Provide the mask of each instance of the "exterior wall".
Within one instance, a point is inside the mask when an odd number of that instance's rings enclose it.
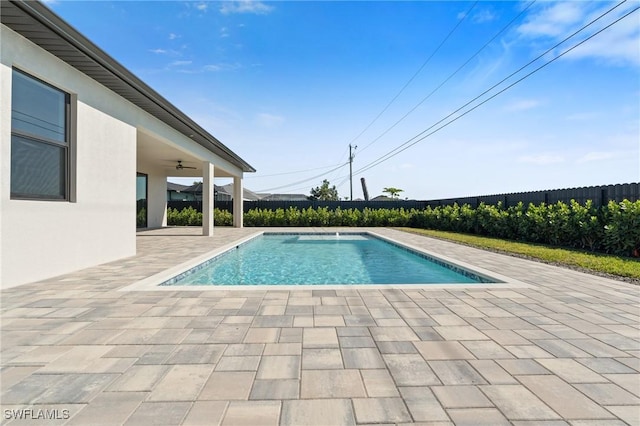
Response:
[[[0,25],[0,282],[0,289],[47,278],[134,255],[136,244],[136,172],[148,173],[148,227],[166,226],[166,185],[167,169],[160,166],[150,153],[160,146],[212,164],[225,176],[243,176],[242,168],[223,159],[191,139],[3,25]],[[75,188],[73,202],[10,200],[11,102],[12,67],[18,68],[72,95],[76,102],[76,145]],[[141,147],[141,135],[152,142]]]
[[[117,97],[113,93],[25,39],[3,26],[1,35],[0,94],[0,186],[0,249],[2,254],[0,268],[0,287],[6,288],[47,278],[102,263],[134,255],[136,246],[135,225],[136,128],[96,108],[91,99],[102,98],[110,101]],[[11,98],[12,65],[17,67],[69,93],[77,95],[77,122],[76,133],[75,202],[10,200]]]

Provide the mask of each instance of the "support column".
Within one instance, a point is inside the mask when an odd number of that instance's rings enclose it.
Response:
[[[147,226],[150,228],[158,228],[167,226],[167,176],[163,173],[157,173],[154,171],[150,171],[147,175]]]
[[[237,228],[243,228],[243,181],[242,177],[235,176],[233,182],[234,193],[233,196],[233,226]]]
[[[214,165],[207,161],[203,161],[203,189],[202,208],[203,217],[202,232],[203,236],[212,236],[214,231],[214,220],[213,216],[214,206]]]

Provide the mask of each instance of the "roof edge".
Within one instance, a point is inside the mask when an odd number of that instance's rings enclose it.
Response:
[[[119,79],[119,80],[169,114],[193,132],[192,134],[187,134],[169,123],[167,124],[213,153],[223,158],[242,169],[243,172],[256,172],[254,168],[244,160],[161,95],[126,68],[42,3],[34,0],[10,0],[6,3],[11,3],[30,16],[35,19],[51,31]],[[104,85],[103,83],[90,76],[89,77]],[[146,110],[142,106],[138,105],[141,109]]]

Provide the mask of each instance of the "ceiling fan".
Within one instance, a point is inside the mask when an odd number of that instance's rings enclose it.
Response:
[[[181,160],[177,160],[178,164],[176,166],[176,170],[189,169],[196,169],[196,167],[194,167],[186,166],[182,165],[182,161]]]

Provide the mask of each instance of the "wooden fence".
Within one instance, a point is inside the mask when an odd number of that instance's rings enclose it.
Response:
[[[569,202],[573,199],[582,204],[591,199],[596,208],[606,204],[610,201],[620,202],[626,199],[630,201],[640,200],[640,183],[623,184],[561,189],[527,192],[465,197],[421,201],[411,200],[377,201],[320,201],[316,200],[298,201],[269,201],[265,200],[251,201],[244,201],[243,206],[244,212],[257,208],[274,210],[280,208],[296,207],[300,209],[326,207],[330,210],[334,210],[338,207],[344,210],[349,209],[363,210],[364,208],[375,209],[396,209],[400,208],[409,209],[422,209],[428,206],[432,207],[459,204],[468,204],[475,208],[481,203],[494,205],[500,202],[506,207],[522,202],[526,205],[530,203],[538,204],[543,203]],[[201,212],[202,206],[202,201],[167,201],[168,207],[180,210],[190,206]],[[222,210],[232,211],[233,207],[232,201],[215,201],[215,207]]]
[[[537,204],[544,203],[549,204],[553,204],[559,201],[567,203],[572,199],[582,204],[591,199],[596,207],[606,205],[609,201],[620,202],[626,199],[630,201],[635,201],[640,200],[640,183],[632,183],[630,184],[624,184],[586,187],[548,190],[480,196],[452,198],[426,201],[426,204],[432,207],[443,205],[464,204],[468,204],[474,207],[482,203],[494,205],[501,201],[504,207],[508,207],[521,202],[526,205],[530,203]]]

